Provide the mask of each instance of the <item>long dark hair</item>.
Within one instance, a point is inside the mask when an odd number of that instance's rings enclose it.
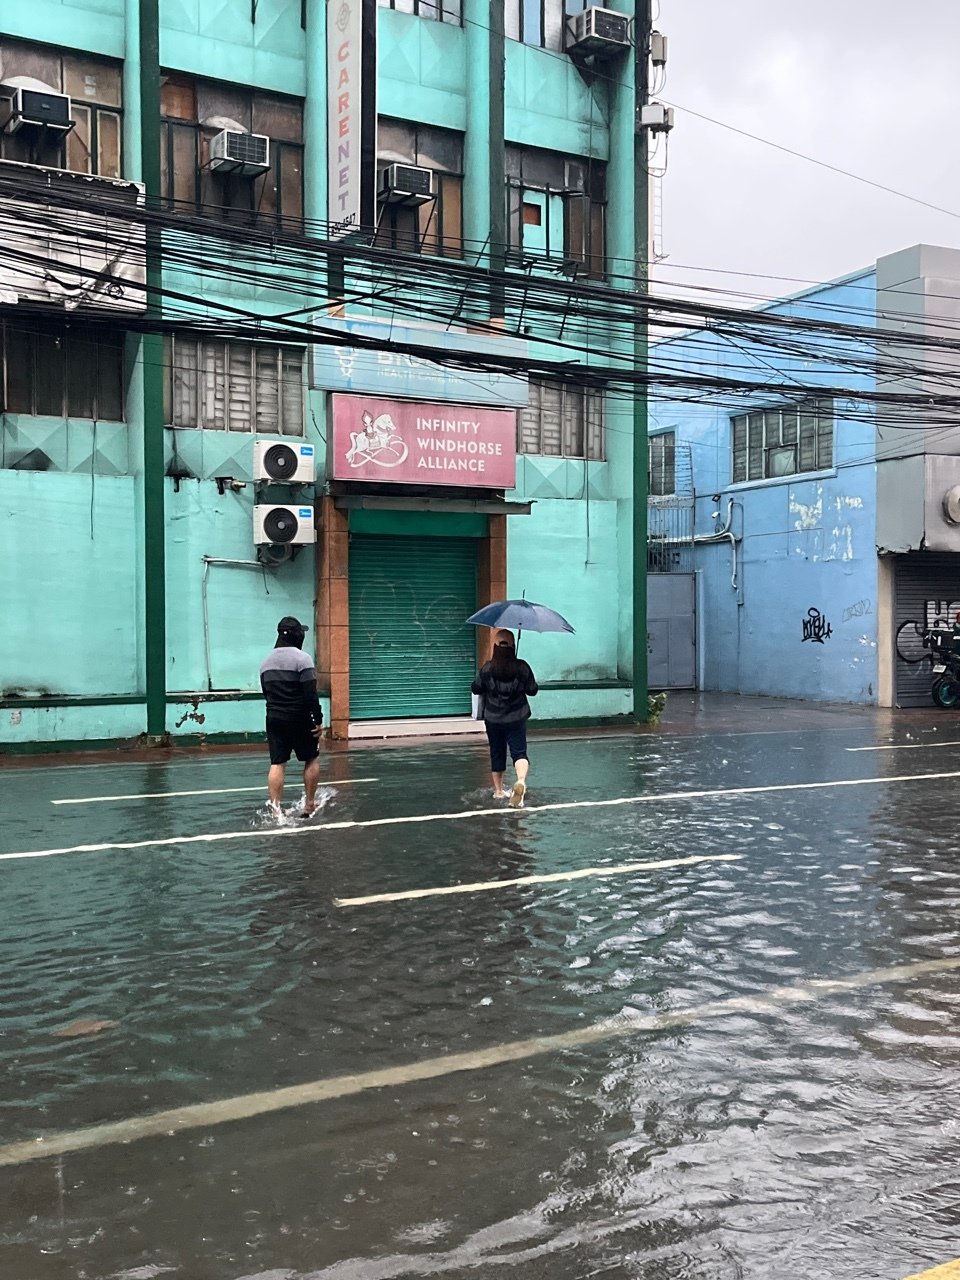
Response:
[[[493,653],[491,660],[492,672],[496,679],[504,682],[516,680],[519,672],[519,662],[516,656],[515,643],[512,633],[508,630],[499,630],[495,633]]]

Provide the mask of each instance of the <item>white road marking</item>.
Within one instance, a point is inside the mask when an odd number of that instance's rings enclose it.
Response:
[[[956,746],[960,746],[960,741],[946,741],[942,742],[889,744],[859,747],[848,747],[844,749],[849,752],[870,752],[906,749],[926,749]]]
[[[800,984],[772,988],[764,993],[718,1000],[667,1013],[650,1014],[626,1013],[566,1032],[503,1043],[485,1049],[456,1054],[447,1054],[399,1066],[316,1080],[282,1088],[180,1107],[76,1130],[59,1132],[0,1146],[0,1167],[21,1165],[26,1162],[214,1126],[325,1101],[493,1067],[574,1048],[695,1024],[702,1020],[743,1013],[778,1017],[783,1006],[810,1003],[872,986],[879,986],[960,968],[960,956],[868,971],[837,979],[816,978]]]
[[[459,821],[497,817],[512,820],[534,817],[544,813],[581,809],[596,809],[640,804],[815,790],[866,785],[953,779],[960,776],[960,771],[813,782],[666,793],[608,799],[561,802],[514,810],[495,808],[432,814],[419,814],[363,820],[347,820],[300,827],[284,827],[202,834],[124,842],[107,842],[0,854],[0,861],[14,861],[76,853],[102,852],[264,838],[300,836],[313,833],[441,821]]]
[[[729,854],[700,855],[652,861],[644,861],[605,867],[594,867],[508,879],[385,893],[349,898],[333,898],[334,905],[341,908],[438,896],[491,891],[513,886],[569,881],[585,878],[614,876],[639,871],[679,867],[707,862],[729,862],[742,860],[745,855]]]
[[[52,805],[70,805],[145,799],[219,795],[260,792],[266,793],[266,783],[256,786],[234,787],[229,788],[174,791],[151,793],[123,794],[78,798],[70,798],[51,800]],[[377,782],[379,778],[365,778],[343,779],[321,778],[320,786],[343,786]],[[302,787],[302,781],[286,783],[286,787]]]

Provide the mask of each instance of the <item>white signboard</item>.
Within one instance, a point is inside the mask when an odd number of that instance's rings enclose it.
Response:
[[[363,0],[329,0],[327,10],[328,178],[328,218],[331,238],[339,238],[360,227],[362,209],[362,90]]]

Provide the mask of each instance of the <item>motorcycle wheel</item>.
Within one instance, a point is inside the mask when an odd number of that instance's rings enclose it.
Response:
[[[955,708],[960,702],[960,687],[951,676],[942,676],[934,684],[931,691],[934,703],[942,708],[949,709]]]

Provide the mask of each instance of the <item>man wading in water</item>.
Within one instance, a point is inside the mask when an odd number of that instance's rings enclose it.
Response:
[[[279,621],[276,645],[261,665],[260,680],[266,703],[266,728],[271,764],[268,775],[269,803],[276,816],[280,817],[286,765],[293,752],[304,765],[305,804],[302,816],[311,817],[316,807],[316,794],[319,778],[319,741],[322,731],[322,712],[318,697],[314,662],[302,649],[307,628],[294,617],[286,616]]]

